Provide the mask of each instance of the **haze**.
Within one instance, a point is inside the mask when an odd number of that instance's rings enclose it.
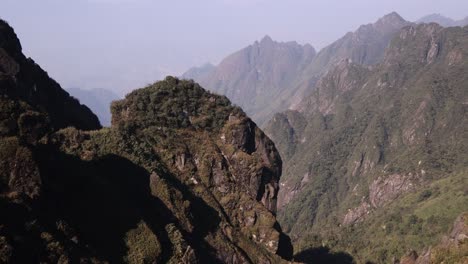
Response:
[[[294,41],[311,44],[318,50],[362,24],[367,24],[392,11],[396,11],[407,20],[414,21],[427,14],[440,13],[454,19],[460,19],[468,15],[468,0],[429,1],[425,0],[357,0],[353,1],[325,0],[314,1],[300,0],[281,1],[277,0],[211,0],[185,1],[179,0],[167,1],[135,0],[75,0],[71,1],[55,0],[2,0],[0,4],[0,17],[12,25],[21,40],[25,54],[32,57],[58,81],[65,87],[78,87],[83,89],[100,88],[109,89],[121,94],[162,78],[166,75],[179,75],[189,68],[208,62],[217,63],[225,56],[260,39],[267,34],[277,41]]]

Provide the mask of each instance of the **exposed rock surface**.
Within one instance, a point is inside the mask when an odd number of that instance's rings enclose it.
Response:
[[[279,181],[282,163],[273,143],[239,108],[232,106],[227,98],[211,94],[193,82],[183,81],[170,77],[163,81],[133,92],[124,99],[113,104],[112,127],[101,129],[96,117],[91,111],[69,96],[36,65],[22,56],[19,43],[12,29],[4,22],[0,22],[1,81],[0,118],[0,263],[122,263],[281,263],[292,256],[292,247],[289,239],[282,231],[275,217]]]
[[[404,175],[396,174],[389,175],[384,179],[380,177],[375,180],[369,187],[369,198],[371,205],[376,208],[384,206],[387,203],[397,198],[401,194],[409,191],[413,189],[417,183],[417,175],[416,177],[409,173],[408,175]]]

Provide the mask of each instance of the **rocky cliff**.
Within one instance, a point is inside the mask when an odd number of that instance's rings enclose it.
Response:
[[[20,44],[13,31],[5,22],[0,21],[0,104],[1,108],[0,161],[0,263],[66,263],[71,262],[106,263],[281,263],[292,256],[292,247],[289,239],[282,231],[275,217],[282,161],[273,143],[239,108],[232,106],[227,98],[209,93],[194,82],[182,81],[172,77],[131,93],[124,99],[112,104],[112,127],[101,129],[95,114],[71,97],[38,66],[22,55]]]
[[[318,81],[314,91],[298,105],[296,109],[275,115],[266,130],[278,147],[282,155],[285,167],[280,183],[279,204],[279,218],[284,228],[301,249],[326,245],[334,250],[343,250],[354,256],[357,262],[388,263],[393,258],[397,259],[411,250],[421,251],[425,248],[436,243],[441,236],[447,232],[457,215],[467,210],[468,197],[465,193],[467,160],[466,152],[468,120],[465,115],[468,97],[466,86],[468,81],[466,77],[468,48],[468,27],[443,28],[436,24],[423,24],[418,26],[410,25],[399,31],[392,40],[380,64],[369,67],[350,60],[343,60]]]

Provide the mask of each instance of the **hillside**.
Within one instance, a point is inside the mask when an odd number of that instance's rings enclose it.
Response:
[[[0,216],[0,263],[282,263],[291,257],[292,247],[289,238],[285,236],[275,218],[278,183],[281,173],[282,161],[273,143],[239,108],[232,106],[227,98],[209,93],[194,82],[182,81],[172,77],[130,93],[125,99],[112,103],[112,127],[102,129],[94,114],[71,97],[36,64],[22,54],[20,43],[11,27],[0,20]]]
[[[342,251],[354,257],[356,262],[388,263],[394,258],[398,259],[413,249],[419,253],[438,242],[443,235],[448,233],[457,216],[468,210],[467,175],[468,120],[466,115],[468,98],[467,84],[468,28],[443,28],[436,24],[424,24],[407,26],[394,36],[380,64],[368,67],[347,59],[342,61],[317,82],[315,90],[298,104],[296,109],[277,114],[266,127],[266,132],[273,140],[280,151],[285,165],[278,200],[280,208],[278,215],[283,228],[291,237],[300,256],[304,256],[310,248],[329,247],[333,251]]]

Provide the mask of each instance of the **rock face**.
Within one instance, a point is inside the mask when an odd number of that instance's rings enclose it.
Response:
[[[12,29],[2,21],[0,28],[1,59],[0,137],[0,259],[2,263],[68,262],[115,263],[281,263],[292,256],[292,247],[289,239],[282,231],[275,218],[278,188],[282,164],[281,159],[272,142],[240,109],[231,105],[228,99],[207,92],[196,83],[169,77],[163,81],[133,92],[124,99],[112,105],[112,127],[101,129],[96,116],[66,93],[30,60],[24,59],[17,39]]]
[[[444,28],[436,24],[408,25],[395,34],[379,64],[371,66],[362,65],[350,60],[341,60],[318,81],[313,91],[292,110],[275,115],[264,130],[273,139],[283,158],[284,169],[280,184],[278,217],[283,227],[300,248],[306,249],[315,245],[330,245],[336,250],[355,252],[358,262],[384,263],[391,260],[390,251],[404,254],[409,250],[431,245],[455,217],[466,209],[455,196],[445,197],[454,210],[449,213],[438,213],[442,194],[435,190],[449,181],[460,182],[462,177],[466,177],[466,131],[468,123],[465,112],[468,100],[466,91],[468,66],[465,58],[468,53],[468,41],[467,28]],[[410,231],[433,235],[420,240],[422,244],[411,239],[409,229],[420,225],[422,231]],[[457,185],[449,183],[445,192],[456,193]],[[420,215],[422,211],[431,213],[432,219]],[[460,194],[462,201],[468,201],[467,194]],[[424,190],[431,185],[434,190]]]

